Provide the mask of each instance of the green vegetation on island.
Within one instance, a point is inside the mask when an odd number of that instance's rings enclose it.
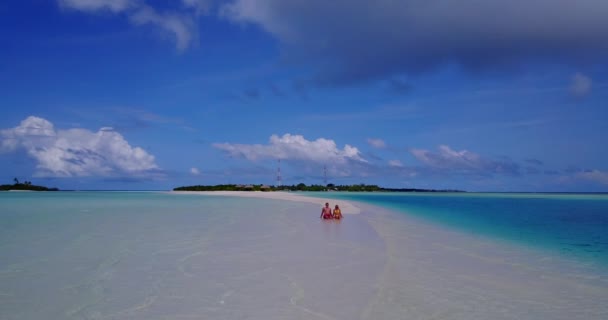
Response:
[[[34,185],[29,181],[25,181],[21,184],[18,179],[14,177],[14,184],[10,184],[0,185],[0,191],[9,191],[13,190],[24,191],[57,191],[60,189],[56,188],[50,188],[43,186]]]
[[[300,183],[296,185],[291,185],[273,186],[258,184],[243,185],[237,184],[205,185],[183,186],[172,189],[175,191],[268,191],[266,192],[275,191],[331,191],[354,192],[464,192],[459,190],[442,190],[428,189],[406,188],[384,188],[377,185],[356,184],[354,185],[337,185],[333,184],[321,185],[307,185],[303,183]]]

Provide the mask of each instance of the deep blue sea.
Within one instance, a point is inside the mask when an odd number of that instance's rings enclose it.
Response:
[[[608,194],[539,194],[517,193],[350,193],[331,192],[323,193],[323,197],[358,201],[387,208],[467,232],[524,245],[552,251],[576,259],[582,259],[608,266]]]

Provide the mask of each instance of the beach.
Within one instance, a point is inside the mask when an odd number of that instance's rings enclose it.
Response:
[[[605,273],[592,269],[588,265],[567,260],[537,250],[491,241],[363,203],[282,192],[136,193],[51,193],[2,193],[0,247],[0,319],[404,319],[605,319],[608,315],[608,279]],[[319,220],[320,208],[326,202],[340,205],[345,215],[342,221]],[[40,209],[34,212],[30,207],[34,197]]]
[[[321,206],[328,202],[335,202],[336,200],[331,198],[316,196],[312,197],[306,196],[300,193],[288,192],[261,192],[239,191],[180,191],[170,193],[196,195],[219,196],[246,197],[278,200],[299,202],[317,204]],[[358,214],[361,212],[359,207],[348,201],[341,201],[340,206],[341,209],[344,214]]]
[[[541,318],[562,319],[601,319],[608,316],[608,279],[605,274],[591,275],[586,265],[562,260],[556,256],[529,249],[493,242],[411,218],[396,217],[394,213],[379,207],[328,198],[312,198],[292,193],[276,192],[268,193],[252,192],[224,192],[221,196],[242,196],[314,203],[339,203],[345,213],[364,213],[362,223],[370,225],[382,244],[382,253],[376,253],[383,262],[381,269],[361,270],[356,279],[361,279],[373,274],[375,279],[373,295],[359,315],[361,319],[395,319],[405,316],[412,319],[488,319],[537,319]]]

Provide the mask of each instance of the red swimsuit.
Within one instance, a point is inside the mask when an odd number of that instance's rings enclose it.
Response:
[[[331,209],[327,207],[324,207],[323,210],[323,219],[332,219],[333,217],[331,213]]]

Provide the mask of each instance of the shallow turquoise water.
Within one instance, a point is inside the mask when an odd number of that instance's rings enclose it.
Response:
[[[325,197],[357,201],[385,207],[468,232],[553,251],[563,255],[577,259],[582,259],[608,266],[608,194],[522,194],[480,193],[451,193],[447,194],[429,193],[346,193],[328,192],[321,195]]]
[[[306,319],[310,309],[334,319],[355,319],[372,294],[374,277],[348,282],[348,278],[361,273],[360,269],[382,270],[382,243],[370,226],[354,218],[344,223],[326,223],[318,218],[317,206],[313,204],[264,199],[162,193],[158,192],[0,192],[0,320],[69,319],[147,319]],[[338,307],[317,297],[330,291],[340,295],[356,291]],[[344,261],[358,261],[352,265],[344,265]]]
[[[266,199],[148,192],[74,192],[30,193],[0,192],[0,320],[61,319],[219,319],[457,319],[605,319],[608,309],[606,273],[586,263],[572,263],[530,250],[500,244],[409,219],[405,214],[383,211],[376,214],[349,215],[342,221],[319,220],[319,204]],[[582,196],[561,200],[512,195],[472,195],[334,194],[325,193],[317,195],[362,201],[394,209],[475,233],[483,233],[499,240],[513,236],[510,217],[500,208],[507,205],[519,215],[535,215],[537,210],[555,207],[564,212],[563,218],[572,220],[572,212],[586,212],[588,224],[574,219],[571,223],[591,234],[605,227],[602,219],[606,202],[602,197]],[[549,244],[551,226],[538,229],[519,228],[516,239],[534,236]],[[361,206],[366,212],[374,207]],[[600,231],[599,243],[605,239]]]

